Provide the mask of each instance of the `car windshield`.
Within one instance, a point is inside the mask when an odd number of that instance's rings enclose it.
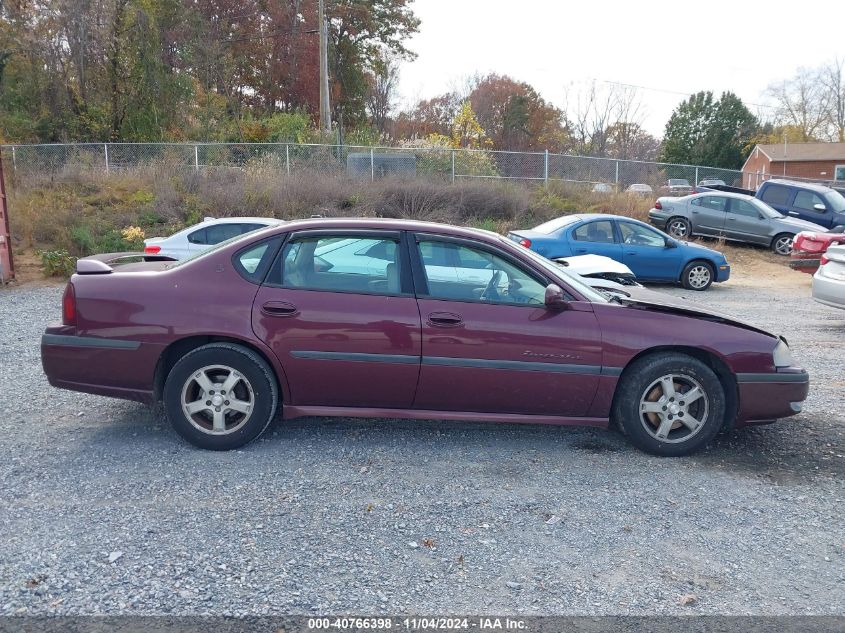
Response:
[[[533,228],[532,231],[537,233],[548,234],[554,233],[567,225],[580,219],[579,216],[573,215],[561,217],[548,221]]]
[[[683,179],[671,179],[668,181],[670,186],[689,186],[689,182],[687,180]]]
[[[754,204],[763,214],[765,218],[770,219],[782,218],[786,216],[784,216],[766,203],[758,199],[754,198],[747,199]]]
[[[825,196],[828,203],[832,211],[837,213],[841,213],[845,212],[845,198],[842,194],[837,191],[833,190]]]
[[[521,252],[538,264],[545,270],[555,275],[564,275],[568,283],[590,302],[607,303],[608,297],[587,285],[577,273],[570,273],[563,267],[558,265],[553,262],[529,249],[525,249]],[[505,238],[501,238],[503,242],[509,243]]]

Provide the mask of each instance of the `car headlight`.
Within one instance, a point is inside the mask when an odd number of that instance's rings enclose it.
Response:
[[[775,367],[787,367],[792,366],[793,361],[790,349],[787,343],[782,339],[780,339],[773,351],[773,360]]]

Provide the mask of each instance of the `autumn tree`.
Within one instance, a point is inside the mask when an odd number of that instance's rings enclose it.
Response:
[[[491,144],[491,142],[478,120],[469,101],[464,101],[461,105],[452,125],[451,136],[451,143],[453,148],[480,149],[487,149]]]
[[[332,84],[332,99],[333,119],[351,126],[366,122],[366,103],[369,86],[368,78],[377,68],[384,55],[390,55],[397,59],[412,59],[416,56],[405,45],[405,40],[418,30],[420,22],[409,7],[409,0],[327,0],[326,10],[330,20],[329,32],[331,43],[329,52]]]
[[[566,134],[563,128],[561,111],[544,100],[533,87],[524,82],[518,82],[509,77],[492,74],[478,80],[469,96],[469,100],[481,126],[497,149],[520,151],[561,151],[566,143]]]
[[[456,93],[450,92],[429,99],[418,101],[415,106],[408,111],[399,112],[390,127],[390,136],[395,139],[409,139],[424,138],[433,134],[437,134],[446,136],[450,135],[453,121],[461,105],[461,101]]]

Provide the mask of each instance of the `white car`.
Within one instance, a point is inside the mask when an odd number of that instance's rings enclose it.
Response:
[[[812,290],[812,296],[818,302],[833,307],[845,309],[845,245],[830,246],[822,256],[820,265],[813,277]]]
[[[626,192],[644,196],[653,194],[653,190],[651,186],[647,184],[637,183],[630,185],[626,190]]]
[[[589,280],[606,280],[621,285],[639,285],[634,274],[629,267],[622,263],[605,256],[590,254],[577,256],[557,258],[552,261],[562,266],[569,272],[575,273],[584,278],[591,285],[595,285]]]
[[[189,227],[166,238],[162,237],[155,237],[144,240],[146,254],[170,257],[177,260],[186,258],[200,252],[213,245],[251,231],[282,223],[284,221],[272,218],[252,217],[238,217],[218,218],[206,217],[203,222]]]

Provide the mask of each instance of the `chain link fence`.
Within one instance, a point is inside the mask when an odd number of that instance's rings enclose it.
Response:
[[[369,179],[373,180],[384,177],[429,178],[450,181],[465,179],[480,179],[542,183],[564,181],[604,190],[624,191],[632,185],[648,185],[656,192],[670,179],[684,179],[693,185],[708,179],[722,180],[728,185],[742,186],[741,171],[707,167],[557,154],[545,152],[522,152],[409,147],[376,147],[282,143],[79,143],[74,144],[2,145],[4,164],[16,174],[48,174],[68,170],[98,170],[109,173],[147,167],[202,170],[226,168],[246,169],[251,168],[273,169],[282,174],[306,174]]]

